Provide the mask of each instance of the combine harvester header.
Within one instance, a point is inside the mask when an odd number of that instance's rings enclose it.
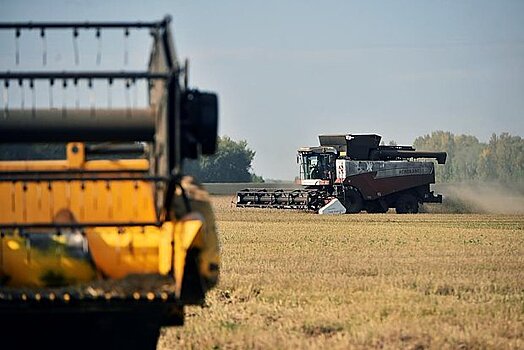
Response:
[[[171,35],[170,17],[158,22],[58,22],[0,23],[0,30],[11,31],[16,42],[32,30],[37,30],[44,41],[50,31],[72,33],[76,65],[78,61],[77,37],[89,31],[98,40],[105,31],[122,31],[124,40],[137,31],[148,30],[153,38],[148,67],[143,71],[106,70],[38,71],[0,71],[4,99],[0,115],[0,149],[4,158],[0,162],[0,325],[5,337],[0,341],[4,348],[155,349],[161,326],[184,324],[184,305],[203,303],[207,291],[217,283],[219,267],[218,241],[212,211],[204,190],[182,175],[182,160],[216,152],[218,102],[216,94],[188,88],[188,65],[178,61]],[[143,83],[147,106],[140,108],[130,105],[112,107],[110,95],[105,107],[95,106],[95,82],[106,85],[107,91],[118,90],[126,95],[135,84]],[[62,88],[65,95],[69,89],[85,89],[90,98],[89,107],[71,106],[66,97],[59,108],[53,105],[53,91]],[[49,87],[49,106],[36,105],[35,90],[43,84]],[[44,153],[44,159],[35,156],[50,144],[59,149],[59,155]],[[33,97],[31,107],[24,106],[24,91],[28,87]],[[21,90],[21,99],[13,103],[9,93],[14,89]],[[18,150],[28,148],[32,150],[21,159],[17,157]],[[16,64],[21,60],[17,43]]]

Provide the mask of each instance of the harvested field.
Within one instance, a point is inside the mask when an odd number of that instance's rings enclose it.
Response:
[[[462,349],[495,348],[524,349],[524,215],[446,214],[397,215],[393,213],[323,216],[302,212],[230,208],[231,197],[214,197],[221,237],[223,262],[219,287],[209,294],[206,307],[189,307],[184,328],[164,328],[158,349],[185,348],[225,349],[238,348],[286,349],[293,348],[353,348]]]

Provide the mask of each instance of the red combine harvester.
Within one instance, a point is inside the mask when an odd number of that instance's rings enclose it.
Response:
[[[236,207],[249,207],[310,210],[323,214],[330,213],[358,213],[364,210],[370,213],[385,213],[390,208],[395,208],[397,213],[418,213],[420,203],[442,203],[442,196],[433,194],[429,185],[435,183],[435,170],[433,161],[419,161],[420,158],[435,159],[438,164],[444,164],[447,156],[446,152],[434,152],[416,151],[412,146],[380,146],[381,136],[374,134],[347,134],[345,135],[319,135],[320,146],[299,148],[297,159],[300,171],[298,180],[302,188],[298,189],[245,189],[237,192]]]

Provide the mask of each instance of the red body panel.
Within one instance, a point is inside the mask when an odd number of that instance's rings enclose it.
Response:
[[[345,184],[358,188],[364,200],[373,200],[395,192],[396,192],[436,182],[434,173],[430,174],[409,175],[379,178],[376,178],[376,172],[370,172],[347,177],[344,181]]]

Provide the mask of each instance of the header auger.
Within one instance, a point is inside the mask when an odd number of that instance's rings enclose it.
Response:
[[[299,148],[297,160],[300,170],[297,182],[302,185],[302,189],[247,189],[237,192],[237,207],[267,207],[271,208],[312,210],[321,213],[357,213],[363,210],[372,213],[385,213],[390,208],[395,208],[397,213],[417,213],[421,203],[442,203],[442,196],[433,194],[430,190],[430,184],[435,183],[434,163],[426,161],[415,161],[419,158],[435,159],[440,165],[446,162],[446,153],[417,151],[412,146],[380,146],[381,136],[374,134],[347,134],[345,135],[319,135],[320,146]]]
[[[130,31],[148,29],[153,37],[148,67],[143,71],[25,70],[0,72],[3,90],[3,107],[0,113],[0,298],[0,327],[4,335],[0,344],[18,348],[138,348],[155,348],[161,325],[183,325],[185,304],[203,304],[206,291],[217,283],[219,268],[218,242],[213,213],[205,191],[182,173],[182,160],[216,152],[218,102],[216,94],[192,89],[187,86],[187,64],[181,65],[175,52],[170,29],[170,17],[158,22],[58,22],[0,23],[0,29],[13,31],[16,41],[16,64],[21,62],[19,41],[24,31],[39,30],[43,41],[49,31],[69,31],[73,32],[75,64],[79,63],[78,35],[91,30],[98,41],[105,30],[122,30],[127,43]],[[78,100],[73,108],[65,99],[60,107],[54,107],[51,88],[48,107],[37,104],[34,97],[30,108],[25,104],[22,90],[20,108],[13,108],[8,89],[29,87],[34,95],[37,80],[64,88],[84,86],[94,95],[93,81],[105,82],[110,90],[120,81],[125,90],[143,80],[147,97],[147,106],[113,106],[109,95],[107,107],[99,108],[91,97],[88,107],[81,107]],[[47,45],[43,44],[43,66],[47,61]],[[101,57],[99,44],[97,58],[98,65]],[[41,148],[50,149],[42,157]]]

